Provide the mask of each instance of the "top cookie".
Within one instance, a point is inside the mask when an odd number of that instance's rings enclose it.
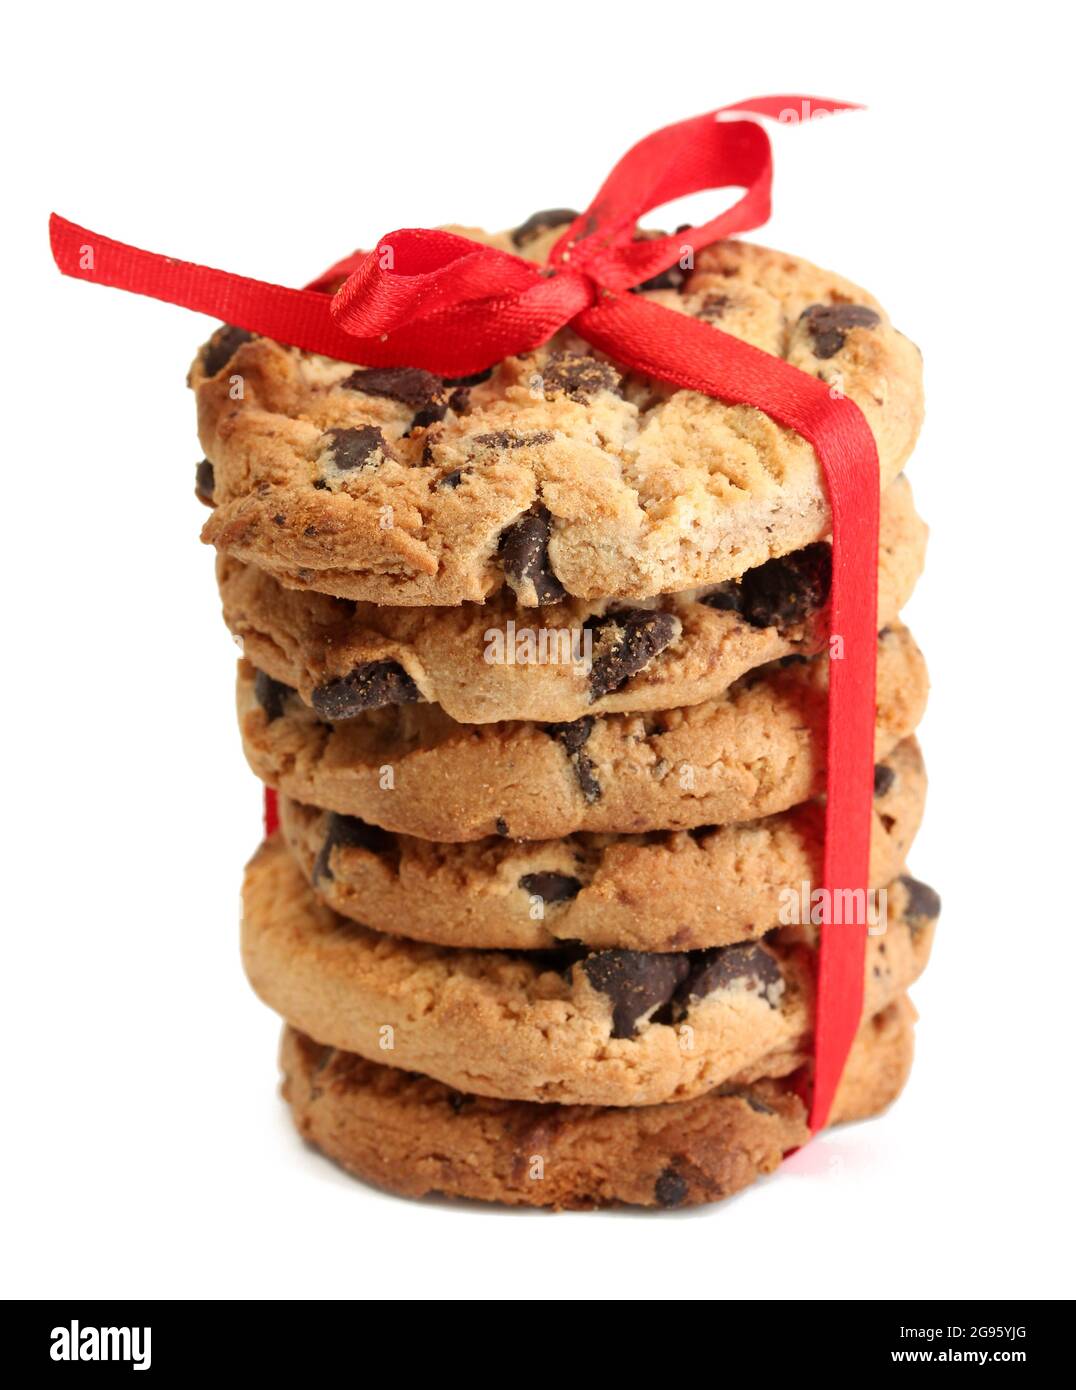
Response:
[[[831,520],[820,467],[811,445],[759,412],[625,372],[566,329],[534,353],[506,359],[475,379],[447,380],[413,368],[362,369],[224,327],[203,347],[191,370],[206,463],[199,468],[198,494],[215,506],[202,537],[228,555],[266,570],[286,586],[392,605],[447,605],[483,600],[507,584],[524,607],[566,598],[642,598],[724,581],[827,535]],[[862,409],[877,441],[883,488],[896,477],[913,447],[923,413],[918,349],[891,326],[877,301],[851,283],[804,261],[754,245],[726,241],[700,251],[690,272],[669,271],[637,291],[671,309],[703,320],[832,384]],[[559,232],[540,225],[495,237],[468,230],[471,237],[542,260]]]

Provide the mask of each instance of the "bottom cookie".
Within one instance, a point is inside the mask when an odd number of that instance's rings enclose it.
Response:
[[[300,1134],[360,1179],[411,1198],[432,1194],[555,1209],[582,1209],[619,1204],[671,1208],[713,1202],[737,1192],[777,1167],[785,1153],[807,1141],[806,1109],[799,1094],[803,1074],[722,1087],[689,1101],[632,1108],[583,1106],[497,1100],[463,1094],[429,1078],[388,1067],[319,1044],[287,1025],[281,1043],[282,1090]],[[901,1091],[911,1065],[915,1011],[906,994],[862,1025],[831,1115],[834,1124],[868,1117],[887,1107]]]

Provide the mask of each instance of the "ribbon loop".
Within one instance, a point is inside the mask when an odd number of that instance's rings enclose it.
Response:
[[[618,268],[606,270],[603,282],[614,291],[639,283],[678,262],[685,241],[697,250],[720,238],[761,225],[769,215],[772,166],[770,143],[765,131],[754,121],[722,123],[715,112],[656,131],[634,147],[619,163],[588,209],[555,247],[551,261],[568,253],[573,260],[582,252],[585,261],[588,242],[619,248]],[[642,217],[669,202],[704,190],[741,186],[745,193],[734,205],[701,227],[687,227],[683,232],[646,240],[633,240],[634,229]]]
[[[506,356],[539,345],[594,302],[597,289],[589,276],[576,268],[544,269],[518,256],[447,232],[403,229],[384,237],[353,271],[331,301],[333,320],[370,349],[401,355],[401,364],[420,366],[447,374],[468,374]],[[466,354],[466,365],[461,367],[458,353]]]
[[[458,307],[521,293],[533,286],[541,271],[521,258],[448,232],[403,229],[386,235],[350,275],[333,298],[331,312],[336,323],[359,338],[376,338],[410,322],[420,322]]]
[[[685,245],[694,253],[717,241],[764,225],[771,211],[772,148],[765,130],[755,121],[725,121],[724,116],[740,113],[793,123],[856,107],[851,103],[799,95],[758,98],[718,108],[707,114],[669,125],[643,138],[621,158],[586,211],[572,224],[551,252],[551,264],[567,258],[576,264],[588,262],[587,246],[619,247],[619,256],[603,264],[602,284],[613,291],[635,286],[678,263]],[[635,241],[632,234],[640,219],[663,205],[695,193],[726,187],[742,187],[743,195],[733,205],[705,223],[664,237]]]

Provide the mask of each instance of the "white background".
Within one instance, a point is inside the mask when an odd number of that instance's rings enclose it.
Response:
[[[1073,352],[1071,173],[1060,6],[690,4],[670,6],[108,6],[21,9],[3,94],[10,160],[3,279],[5,377],[3,838],[4,1280],[9,1295],[651,1299],[1071,1295],[1072,880]],[[749,94],[813,92],[869,103],[869,112],[776,132],[775,217],[754,237],[834,267],[873,290],[926,353],[929,419],[909,472],[933,535],[927,572],[908,614],[932,668],[933,700],[921,733],[932,777],[931,805],[910,865],[943,893],[945,909],[931,968],[918,987],[918,1062],[905,1097],[886,1118],[823,1138],[773,1178],[726,1205],[690,1214],[525,1214],[391,1199],[350,1180],[300,1145],[274,1089],[277,1022],[247,990],[236,953],[240,868],[259,837],[259,791],[243,762],[231,707],[235,650],[223,627],[192,483],[199,452],[184,371],[211,323],[155,302],[61,279],[48,258],[45,217],[52,208],[98,231],[160,251],[294,285],[391,227],[447,222],[511,226],[540,206],[585,205],[616,157],[648,130]]]

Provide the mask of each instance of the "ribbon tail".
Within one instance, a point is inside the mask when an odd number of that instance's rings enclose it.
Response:
[[[866,948],[876,703],[878,470],[876,453],[863,450],[858,457],[843,451],[824,465],[832,513],[833,561],[827,738],[827,792],[823,878],[829,919],[822,924],[816,988],[815,1059],[810,1125],[813,1132],[826,1126],[848,1055],[862,1021]],[[863,921],[844,922],[833,909],[844,889],[852,890],[851,902],[862,907]]]
[[[823,886],[828,912],[820,937],[816,993],[813,1083],[809,1120],[813,1132],[825,1126],[863,1011],[876,708],[877,578],[879,507],[879,465],[875,441],[863,414],[851,400],[833,397],[825,383],[725,333],[631,295],[610,295],[578,316],[573,324],[583,338],[637,371],[733,403],[754,407],[806,438],[816,450],[830,502],[833,537],[827,730],[827,789]],[[833,904],[855,903],[855,922],[833,921]]]
[[[347,287],[338,295],[308,289],[296,290],[145,251],[97,234],[53,214],[50,220],[50,241],[55,262],[63,274],[172,303],[301,349],[364,366],[417,366],[452,377],[483,369],[510,354],[539,346],[570,320],[590,295],[574,277],[546,279],[522,259],[446,234],[435,234],[464,248],[472,260],[485,256],[473,289],[485,291],[486,298],[449,304],[441,312],[430,312],[429,302],[415,304],[413,313],[390,316],[391,326],[371,334],[347,315]],[[341,268],[358,260],[360,273],[372,258],[356,254],[337,264]],[[410,289],[402,276],[397,288],[406,295]],[[505,266],[512,271],[512,283],[505,285]]]
[[[53,214],[50,218],[50,243],[55,263],[65,275],[165,301],[304,349],[356,363],[362,363],[362,342],[337,326],[330,316],[331,296],[313,291],[292,289],[146,251],[110,239]]]

